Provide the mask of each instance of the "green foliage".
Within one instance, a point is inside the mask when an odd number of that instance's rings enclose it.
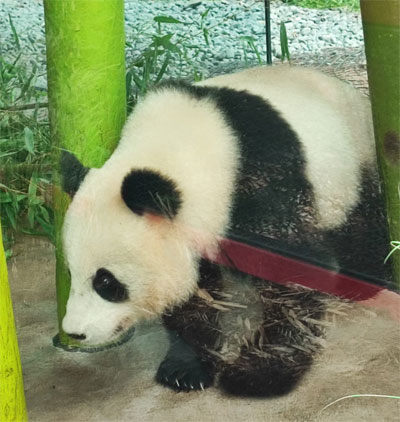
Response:
[[[286,58],[290,63],[290,54],[289,50],[287,33],[285,23],[281,21],[280,26],[280,36],[281,56],[281,61],[284,61]]]
[[[12,31],[15,43],[17,48],[20,49],[20,44],[18,35],[14,25],[10,14],[8,14],[10,27]]]
[[[248,61],[247,50],[249,49],[256,55],[259,66],[260,65],[264,64],[256,44],[256,39],[252,37],[248,36],[241,36],[240,39],[242,41],[243,45],[244,57],[247,65]]]
[[[360,0],[281,0],[285,3],[296,6],[307,8],[325,9],[334,8],[341,8],[350,10],[355,11],[360,10]]]
[[[36,64],[22,62],[22,52],[19,38],[11,17],[9,15],[9,22],[15,45],[15,54],[12,58],[6,57],[0,49],[0,210],[6,256],[11,256],[11,245],[16,233],[20,232],[53,236],[52,211],[46,196],[51,182],[49,129],[46,106],[41,100],[45,100],[46,92],[35,88],[38,71]]]
[[[196,81],[203,79],[202,72],[194,60],[204,50],[201,46],[192,43],[193,35],[202,35],[208,48],[212,48],[212,30],[224,21],[234,19],[234,15],[226,15],[217,23],[209,24],[207,19],[210,9],[207,9],[196,17],[186,22],[171,16],[155,16],[153,20],[157,25],[157,34],[147,32],[150,28],[143,28],[140,32],[140,39],[144,36],[149,40],[147,46],[141,50],[139,54],[134,54],[137,50],[135,43],[126,43],[128,57],[126,79],[128,111],[133,108],[139,96],[144,95],[149,88],[160,81],[168,75],[169,66],[172,62],[183,69],[181,77]],[[250,48],[262,62],[255,44],[255,40],[250,38],[247,42]],[[187,31],[179,36],[172,29],[177,25],[187,27]]]

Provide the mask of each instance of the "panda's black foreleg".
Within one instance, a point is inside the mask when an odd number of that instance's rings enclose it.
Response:
[[[189,345],[175,332],[170,332],[171,342],[170,348],[166,356],[159,367],[156,376],[156,381],[165,386],[180,391],[202,390],[213,385],[215,374],[213,367],[210,363],[200,357],[193,348]]]
[[[218,360],[208,350],[214,350],[220,336],[220,331],[218,325],[218,312],[215,308],[211,307],[202,299],[195,294],[187,303],[175,308],[163,315],[163,321],[170,334],[171,344],[170,348],[156,375],[156,380],[160,383],[173,389],[186,391],[204,389],[212,385],[217,371]],[[202,260],[199,267],[200,275],[199,288],[207,290],[218,290],[220,278],[220,271],[218,266]]]

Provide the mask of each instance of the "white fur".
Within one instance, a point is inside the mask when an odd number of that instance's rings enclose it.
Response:
[[[306,174],[313,187],[315,196],[320,228],[333,228],[340,225],[344,222],[349,211],[357,203],[359,191],[360,171],[363,165],[370,166],[375,160],[375,151],[371,113],[368,100],[347,84],[311,69],[286,66],[250,69],[237,74],[220,76],[201,83],[207,86],[224,86],[235,89],[244,89],[266,99],[277,109],[298,135],[304,149],[307,163]]]
[[[63,326],[67,332],[87,334],[86,343],[101,343],[113,339],[115,329],[119,324],[126,328],[141,319],[161,313],[168,307],[186,300],[197,286],[197,261],[202,254],[212,255],[216,252],[218,238],[224,234],[228,224],[231,202],[239,160],[237,144],[234,134],[212,102],[208,100],[197,100],[181,92],[166,90],[151,93],[138,105],[126,123],[119,146],[102,168],[90,170],[66,213],[64,232],[65,253],[72,276],[72,287]],[[297,133],[303,146],[307,162],[306,174],[314,189],[320,228],[333,228],[343,223],[348,212],[357,201],[361,165],[373,163],[374,154],[368,102],[346,85],[314,71],[281,67],[247,70],[238,74],[222,76],[203,82],[202,85],[224,86],[248,91],[264,97],[279,111]],[[122,180],[134,168],[147,168],[154,169],[175,181],[182,194],[183,204],[176,218],[172,220],[154,220],[146,216],[138,216],[128,209],[120,195]],[[109,269],[116,278],[129,287],[131,301],[121,304],[109,303],[99,297],[91,287],[92,278],[100,267]]]

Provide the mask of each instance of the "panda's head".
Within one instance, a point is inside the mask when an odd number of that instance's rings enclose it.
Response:
[[[72,154],[64,153],[62,159],[63,187],[73,198],[65,217],[63,233],[64,253],[71,276],[71,289],[63,324],[66,333],[88,344],[100,344],[115,341],[139,321],[160,314],[167,308],[187,299],[195,288],[197,280],[197,255],[190,246],[179,222],[179,214],[183,200],[182,193],[171,179],[150,169],[125,169],[111,159],[101,169],[86,169]]]

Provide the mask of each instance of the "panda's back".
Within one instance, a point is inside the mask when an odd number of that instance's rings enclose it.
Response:
[[[250,69],[236,74],[220,76],[194,85],[178,82],[165,83],[150,92],[137,107],[128,121],[119,147],[114,155],[115,161],[128,167],[147,167],[154,168],[174,179],[181,188],[184,201],[180,217],[185,222],[215,234],[223,234],[230,224],[231,208],[234,207],[233,219],[242,217],[252,202],[240,201],[237,187],[253,183],[261,185],[260,194],[253,202],[260,212],[266,212],[260,205],[269,201],[272,206],[268,212],[276,213],[281,206],[283,218],[289,219],[294,213],[303,214],[306,221],[322,229],[333,228],[342,225],[349,211],[358,202],[361,168],[374,163],[374,153],[368,102],[346,84],[311,70],[279,67]],[[260,171],[270,176],[256,178]],[[301,202],[301,210],[296,206],[296,201]],[[235,213],[242,205],[242,211]]]
[[[280,66],[248,69],[237,74],[224,75],[202,82],[201,85],[212,87],[226,87],[236,90],[242,90],[262,98],[281,116],[284,121],[295,133],[300,144],[305,163],[304,172],[313,189],[315,205],[319,212],[319,228],[333,228],[343,224],[349,211],[356,205],[359,199],[359,187],[362,168],[375,166],[375,152],[370,105],[368,99],[347,84],[313,69],[287,66]],[[289,166],[290,162],[282,160],[282,165]]]

